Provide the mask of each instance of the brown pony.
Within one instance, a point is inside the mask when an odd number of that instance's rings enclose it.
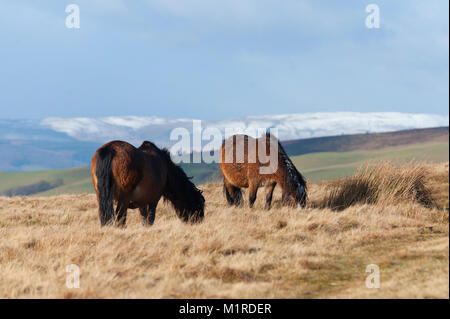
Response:
[[[256,139],[246,135],[233,135],[223,142],[220,151],[220,168],[224,183],[224,190],[225,196],[229,204],[239,206],[242,201],[242,197],[241,188],[249,188],[249,206],[252,207],[256,199],[257,190],[261,186],[266,186],[266,209],[270,209],[271,205],[273,192],[276,185],[279,184],[282,189],[282,200],[283,204],[298,205],[305,208],[307,196],[306,190],[307,188],[305,179],[302,175],[296,168],[277,139],[268,133],[266,135]],[[269,165],[277,165],[269,170]],[[261,145],[264,149],[259,152]],[[266,167],[266,172],[261,171]]]
[[[179,218],[186,222],[190,221],[197,222],[202,221],[204,214],[204,198],[200,190],[196,188],[180,167],[172,162],[169,152],[165,149],[160,149],[151,142],[145,141],[138,149],[126,142],[120,141],[112,141],[99,148],[94,155],[91,162],[91,169],[94,187],[96,191],[99,208],[100,221],[102,226],[109,224],[115,221],[118,226],[124,226],[126,222],[127,208],[139,208],[144,225],[150,225],[154,223],[156,207],[161,197],[171,202]],[[113,199],[118,203],[114,213]]]

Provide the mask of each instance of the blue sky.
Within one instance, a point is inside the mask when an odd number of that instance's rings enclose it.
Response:
[[[213,1],[209,0],[168,0],[124,1],[120,0],[40,1],[0,0],[0,118],[41,118],[50,116],[71,117],[98,117],[114,115],[127,115],[196,118],[211,120],[256,115],[329,111],[395,111],[400,112],[448,114],[449,92],[449,21],[447,0],[346,1],[242,0]],[[367,29],[365,8],[370,2],[380,6],[381,29]],[[67,29],[65,8],[70,2],[80,6],[80,29]]]

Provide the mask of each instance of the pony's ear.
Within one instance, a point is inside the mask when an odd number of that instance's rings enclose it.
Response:
[[[143,141],[139,148],[142,148],[150,146],[150,142],[148,141]]]
[[[155,144],[151,142],[146,140],[147,141],[143,141],[140,147],[138,148],[142,150],[143,149],[158,149],[156,145]]]

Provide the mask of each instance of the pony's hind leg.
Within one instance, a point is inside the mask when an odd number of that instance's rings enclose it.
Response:
[[[139,209],[142,219],[142,223],[143,225],[147,225],[148,224],[147,220],[148,216],[148,205],[141,207],[139,207]]]
[[[119,200],[117,204],[116,213],[116,225],[120,227],[124,227],[126,223],[127,211],[129,203],[129,201],[125,201]]]
[[[142,220],[143,225],[148,226],[149,226],[153,225],[155,218],[156,209],[156,205],[151,204],[144,207],[140,208],[139,209],[141,214]]]
[[[276,183],[271,183],[266,186],[266,203],[265,208],[270,211],[271,205],[273,194],[274,189],[276,185]]]
[[[250,183],[249,188],[249,207],[252,208],[256,199],[257,195],[258,186],[254,184]]]
[[[240,188],[233,185],[225,180],[224,181],[224,190],[225,196],[227,201],[230,206],[233,205],[238,206],[241,204],[242,200],[242,193]]]

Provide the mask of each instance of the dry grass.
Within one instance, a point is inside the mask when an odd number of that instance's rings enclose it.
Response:
[[[391,166],[389,173],[382,170],[368,171],[372,182],[376,179],[375,172],[394,178],[407,178],[402,187],[388,179],[375,185],[388,185],[386,194],[380,193],[379,188],[368,188],[377,195],[370,200],[354,200],[350,206],[337,212],[329,208],[309,208],[301,210],[281,207],[279,191],[275,195],[274,209],[265,212],[262,190],[254,209],[226,207],[221,185],[203,185],[207,204],[204,223],[196,225],[185,224],[178,220],[170,207],[162,203],[158,207],[155,225],[148,228],[141,226],[138,211],[130,211],[127,229],[99,228],[95,195],[65,195],[41,198],[21,197],[0,199],[0,298],[91,298],[95,297],[126,298],[334,298],[372,297],[381,298],[449,298],[449,243],[448,210],[436,208],[448,207],[448,164],[412,167],[413,178],[406,173],[412,166],[399,168]],[[310,196],[313,203],[330,202],[330,194],[342,194],[333,190],[350,182],[346,180],[339,183],[310,184]],[[366,270],[367,264],[378,264],[381,270],[381,286],[377,289],[365,288]],[[65,286],[68,264],[78,264],[81,272],[80,289],[70,289]],[[426,208],[417,195],[417,188],[410,188],[418,178],[437,207]]]
[[[391,203],[406,202],[417,202],[426,207],[436,206],[431,190],[426,185],[427,179],[430,175],[430,167],[425,164],[410,164],[400,167],[395,165],[390,162],[383,163],[374,165],[368,164],[358,169],[356,173],[351,177],[343,179],[333,183],[329,193],[318,203],[314,203],[318,207],[323,208],[327,207],[336,210],[342,210],[357,204],[387,205]]]

